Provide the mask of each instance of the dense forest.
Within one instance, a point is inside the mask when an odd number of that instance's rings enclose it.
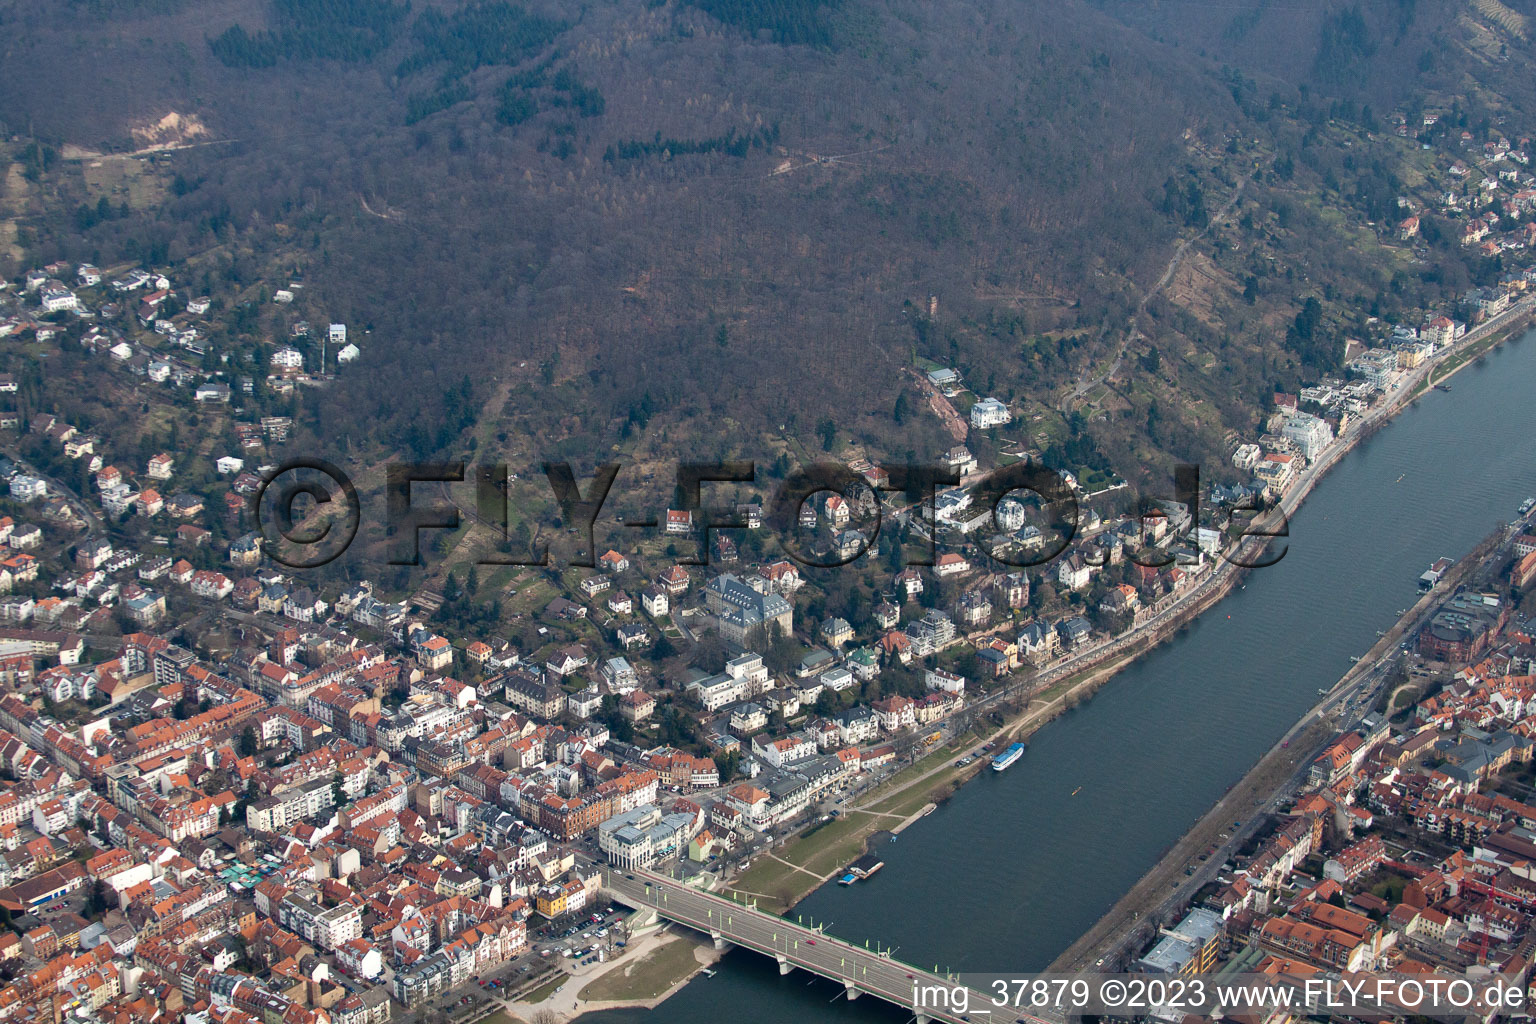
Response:
[[[996,394],[1028,414],[1021,441],[1052,465],[1101,473],[1158,472],[1172,460],[1221,462],[1228,434],[1255,430],[1273,393],[1340,366],[1343,338],[1367,319],[1447,302],[1500,270],[1465,259],[1450,228],[1426,216],[1424,257],[1412,265],[1383,247],[1371,226],[1395,217],[1404,154],[1377,146],[1387,112],[1442,109],[1441,132],[1485,132],[1529,99],[1518,36],[1497,37],[1447,0],[1376,0],[1315,10],[1265,5],[1227,11],[1192,2],[958,0],[622,0],[583,7],[514,1],[240,0],[205,7],[166,0],[0,0],[0,28],[10,40],[0,73],[24,178],[35,192],[7,272],[54,257],[190,265],[210,286],[279,288],[293,271],[367,342],[366,373],[341,378],[307,425],[323,446],[457,456],[489,442],[523,455],[588,460],[617,446],[641,457],[764,457],[848,451],[925,459],[955,443],[920,384],[920,366],[953,366],[976,394]],[[149,164],[166,185],[153,204],[93,193],[64,149],[132,150],[136,128],[171,111],[198,117],[209,137]],[[1073,385],[1114,358],[1134,319],[1140,336],[1114,385],[1084,410],[1068,400]],[[1188,276],[1154,289],[1180,240],[1199,239]],[[269,330],[273,314],[250,314],[249,330]]]
[[[230,67],[267,68],[281,61],[320,60],[364,61],[370,59],[389,46],[410,9],[408,3],[389,0],[272,0],[271,30],[250,33],[237,23],[208,43],[215,58]]]
[[[843,41],[835,20],[841,0],[695,0],[694,5],[720,21],[753,36],[762,34],[778,43],[788,45],[798,44],[829,48]]]

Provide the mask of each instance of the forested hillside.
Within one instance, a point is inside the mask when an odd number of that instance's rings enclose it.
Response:
[[[1414,146],[1384,128],[1390,112],[1446,108],[1445,124],[1480,129],[1523,117],[1529,50],[1521,25],[1448,0],[1400,0],[1319,6],[1238,5],[1040,0],[617,0],[588,4],[342,0],[9,0],[0,4],[0,111],[30,185],[12,265],[130,255],[280,287],[294,273],[327,298],[329,315],[367,330],[367,372],[339,379],[310,423],[324,443],[430,457],[492,439],[509,450],[595,461],[618,448],[639,457],[772,456],[786,440],[797,450],[930,457],[954,442],[919,388],[917,366],[952,365],[977,394],[996,394],[1019,410],[1021,445],[1060,463],[1133,475],[1182,459],[1221,463],[1231,432],[1254,430],[1274,391],[1340,366],[1344,340],[1373,316],[1445,303],[1487,273],[1448,240],[1413,258],[1389,245]],[[156,201],[100,217],[71,157],[138,148],[134,128],[171,111],[196,117],[208,134],[154,162],[166,186]],[[1112,367],[1104,388],[1079,387]]]

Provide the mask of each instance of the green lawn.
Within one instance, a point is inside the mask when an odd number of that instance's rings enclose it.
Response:
[[[877,831],[890,828],[928,803],[934,791],[946,784],[962,770],[952,768],[903,793],[894,793],[868,809],[879,813],[862,813],[856,809],[777,850],[780,861],[763,855],[730,888],[758,899],[760,909],[783,912],[820,883],[816,880],[828,876],[863,854],[865,838]],[[974,733],[969,733],[933,751],[895,776],[881,788],[894,789],[956,756],[979,739]],[[800,871],[789,865],[798,865],[806,870]]]
[[[541,577],[519,590],[517,594],[504,604],[504,609],[511,613],[529,614],[547,605],[559,592],[547,579]]]
[[[863,854],[867,837],[874,832],[897,823],[893,820],[866,814],[851,815],[853,826],[825,839],[813,847],[809,845],[805,851],[797,850],[797,862],[810,871],[820,876],[827,876],[842,868]],[[813,840],[821,840],[819,833]]]
[[[480,1024],[524,1024],[521,1019],[513,1016],[503,1011],[498,1011],[495,1013],[481,1019]]]
[[[894,795],[869,809],[895,817],[884,819],[884,827],[900,823],[893,818],[905,818],[915,813],[932,800],[933,793],[970,769],[951,768],[950,770],[937,774],[921,786],[917,786],[904,793]]]
[[[820,827],[813,833],[795,842],[783,858],[824,876],[861,853],[863,837],[873,830],[866,825],[871,816],[864,814],[850,813]],[[827,864],[829,851],[836,855],[832,862]],[[825,863],[824,867],[816,866]]]
[[[801,897],[812,890],[816,883],[807,875],[787,863],[759,854],[753,864],[726,891],[739,893],[743,898],[756,900],[758,909],[773,913],[782,913]]]
[[[610,970],[584,987],[578,995],[584,1001],[645,1000],[655,999],[692,974],[700,966],[694,955],[695,943],[688,938],[677,938],[653,950],[631,964],[622,960]]]
[[[568,976],[562,974],[534,990],[525,997],[523,1001],[531,1004],[542,1002],[550,997],[563,986],[566,982],[570,980]]]

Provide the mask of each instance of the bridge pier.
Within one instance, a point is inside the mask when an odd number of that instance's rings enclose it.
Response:
[[[918,1010],[915,1014],[915,1024],[931,1024],[932,1018],[928,1015]]]
[[[845,995],[847,1000],[851,1002],[860,996],[861,992],[851,980],[845,980]]]
[[[722,933],[713,930],[709,933],[713,943],[714,950],[723,951],[730,947],[730,943],[724,937]]]
[[[777,955],[776,958],[781,976],[789,974],[793,970],[793,966],[784,955]]]

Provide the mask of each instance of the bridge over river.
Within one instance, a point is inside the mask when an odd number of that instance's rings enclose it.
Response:
[[[842,984],[848,999],[870,994],[913,1012],[918,1023],[975,1024],[985,1021],[1023,1020],[1028,1024],[1047,1024],[1039,1017],[992,1011],[991,994],[963,987],[955,978],[902,963],[885,951],[874,951],[825,934],[823,928],[802,925],[654,872],[638,869],[627,872],[608,870],[603,887],[618,902],[709,935],[720,949],[732,944],[775,958],[783,975],[798,967]]]

